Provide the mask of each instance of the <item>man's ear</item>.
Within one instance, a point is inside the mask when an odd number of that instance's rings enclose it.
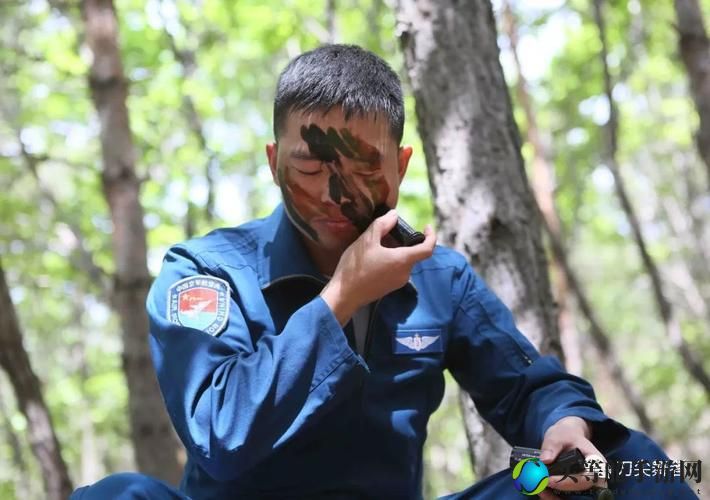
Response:
[[[265,148],[267,157],[272,175],[273,180],[276,185],[279,186],[279,183],[277,171],[278,146],[277,143],[268,143]]]
[[[398,155],[398,169],[399,183],[400,185],[406,173],[413,150],[411,146],[404,146],[399,148]]]

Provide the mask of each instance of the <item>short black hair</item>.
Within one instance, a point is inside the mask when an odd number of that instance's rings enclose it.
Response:
[[[274,136],[278,141],[279,132],[283,130],[288,114],[295,111],[311,112],[318,111],[325,113],[335,106],[342,106],[346,120],[356,114],[362,116],[372,113],[381,113],[388,118],[391,133],[398,145],[402,139],[404,123],[404,109],[402,87],[398,76],[385,61],[373,53],[355,45],[328,44],[302,54],[291,60],[279,76],[274,104],[273,120]]]

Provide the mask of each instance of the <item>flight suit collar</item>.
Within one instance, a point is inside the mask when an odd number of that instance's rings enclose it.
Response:
[[[263,291],[275,283],[290,279],[311,279],[321,282],[324,286],[329,279],[319,272],[308,252],[300,234],[287,215],[281,202],[264,221],[259,238],[258,263],[258,271],[260,287]],[[400,290],[407,289],[416,294],[416,288],[411,280]]]
[[[261,289],[265,289],[278,282],[293,278],[308,278],[317,280],[324,284],[328,281],[318,270],[307,251],[298,231],[294,226],[286,214],[283,204],[281,202],[265,220],[259,240],[258,265],[259,280]]]

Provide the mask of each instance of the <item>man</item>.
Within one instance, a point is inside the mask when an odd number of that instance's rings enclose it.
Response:
[[[293,59],[280,76],[274,106],[274,142],[265,148],[274,181],[281,189],[284,201],[269,217],[234,228],[222,229],[171,248],[147,301],[151,324],[151,347],[160,385],[169,413],[189,456],[179,493],[156,480],[136,475],[113,476],[75,494],[77,498],[124,497],[173,498],[422,498],[422,452],[428,418],[441,402],[444,388],[443,369],[447,369],[472,396],[480,413],[512,444],[543,448],[542,462],[551,463],[561,451],[578,447],[587,458],[668,458],[647,438],[606,417],[597,403],[589,384],[565,372],[554,357],[542,357],[515,327],[509,311],[474,272],[461,254],[435,244],[434,232],[427,227],[424,242],[408,248],[382,244],[398,220],[394,209],[373,220],[377,206],[395,207],[412,150],[400,145],[404,120],[401,86],[396,74],[380,58],[355,46],[327,45]],[[520,498],[508,471],[503,471],[459,494],[460,498]],[[589,488],[586,476],[550,480],[561,491]],[[687,485],[664,486],[681,498],[694,498]],[[640,482],[635,492],[652,490]],[[540,497],[556,498],[548,489]]]

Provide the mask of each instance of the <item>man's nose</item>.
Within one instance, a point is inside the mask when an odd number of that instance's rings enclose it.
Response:
[[[334,174],[329,177],[327,186],[323,191],[321,201],[325,203],[332,202],[341,205],[352,201],[352,196],[347,187],[340,176]]]

